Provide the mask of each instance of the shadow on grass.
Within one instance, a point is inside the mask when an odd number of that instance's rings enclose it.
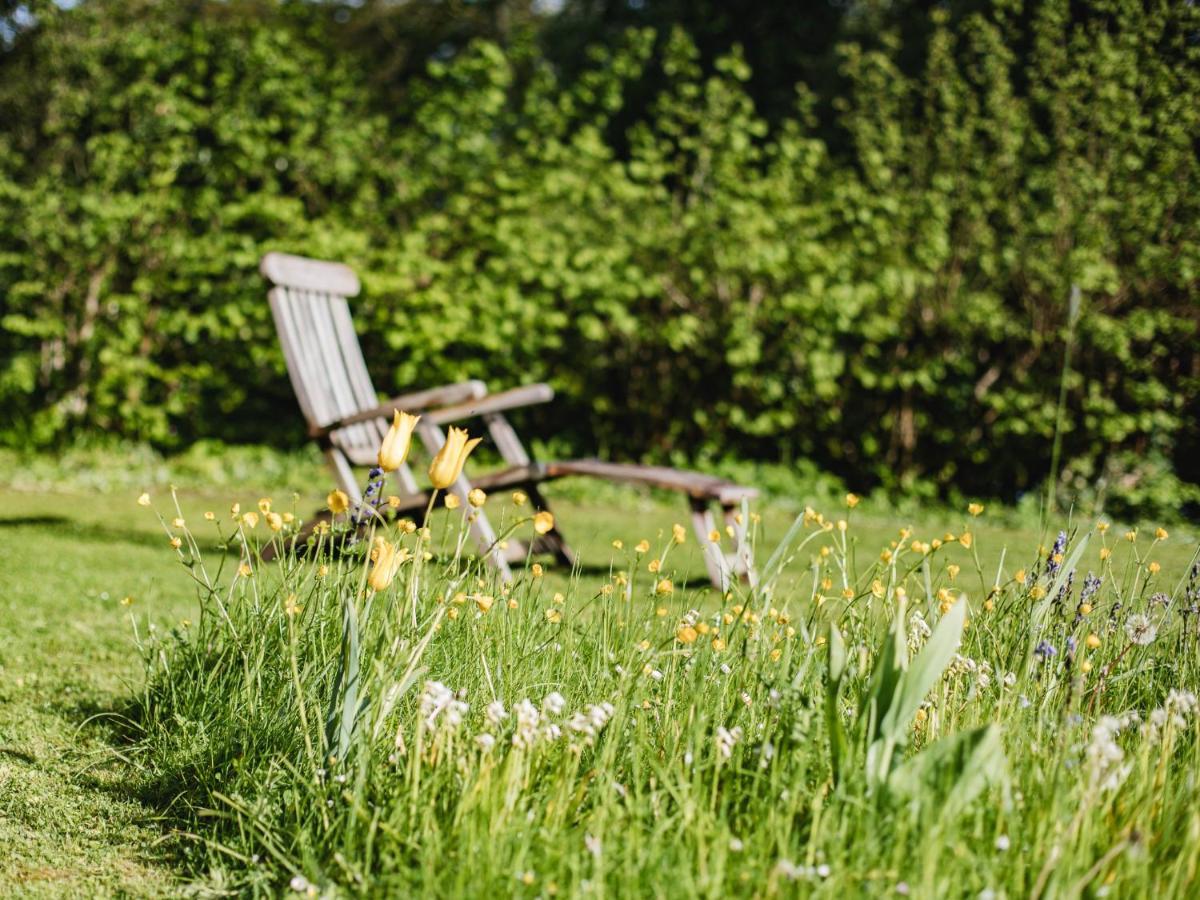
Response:
[[[49,514],[14,517],[0,517],[0,529],[13,528],[26,528],[45,532],[47,537],[69,541],[75,544],[120,544],[157,549],[161,549],[167,544],[164,533],[154,531],[115,527],[97,523],[86,523],[66,516]],[[236,553],[232,546],[213,541],[198,541],[202,554],[217,555],[227,552]]]

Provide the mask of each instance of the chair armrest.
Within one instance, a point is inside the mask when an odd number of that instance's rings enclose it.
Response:
[[[432,424],[440,425],[547,402],[553,399],[554,391],[548,384],[536,383],[485,396],[427,412],[424,419]]]
[[[432,407],[439,407],[451,404],[463,404],[487,395],[487,387],[481,380],[471,380],[423,390],[393,397],[376,406],[321,426],[312,426],[309,431],[311,437],[322,437],[347,426],[381,418],[390,419],[395,410],[420,414]]]

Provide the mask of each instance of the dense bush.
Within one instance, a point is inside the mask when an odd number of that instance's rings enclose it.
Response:
[[[1194,5],[1110,0],[908,6],[907,27],[887,28],[836,48],[842,92],[821,98],[800,87],[792,116],[767,124],[752,100],[744,56],[701,57],[685,33],[633,32],[568,78],[527,34],[504,45],[479,41],[409,86],[400,106],[388,105],[323,6],[194,4],[165,8],[127,0],[92,0],[66,12],[49,5],[0,58],[0,401],[7,415],[0,432],[8,445],[53,445],[80,431],[109,431],[172,446],[203,438],[292,442],[301,435],[255,264],[272,247],[345,260],[362,272],[367,290],[355,309],[381,391],[479,375],[497,384],[544,378],[560,389],[560,400],[530,430],[619,456],[811,458],[861,484],[927,478],[976,492],[1012,495],[1047,476],[1073,283],[1083,292],[1062,429],[1069,478],[1105,483],[1116,496],[1168,504],[1200,479],[1200,360],[1195,293],[1199,270],[1200,11]]]

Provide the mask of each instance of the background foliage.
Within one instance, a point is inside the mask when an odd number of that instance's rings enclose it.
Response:
[[[1116,504],[1157,511],[1196,497],[1200,471],[1200,306],[1195,297],[1200,264],[1200,9],[1190,4],[1133,0],[856,3],[788,13],[763,2],[733,22],[718,3],[572,3],[553,16],[526,2],[382,5],[88,0],[67,11],[49,3],[0,5],[0,441],[11,447],[55,447],[82,433],[108,433],[177,448],[201,438],[291,444],[303,438],[255,264],[268,248],[344,260],[362,272],[366,290],[355,310],[381,392],[479,375],[497,385],[548,379],[561,396],[528,430],[582,450],[656,458],[810,459],[864,487],[924,481],[1009,498],[1047,477],[1073,282],[1083,291],[1063,434],[1066,483],[1097,485]]]

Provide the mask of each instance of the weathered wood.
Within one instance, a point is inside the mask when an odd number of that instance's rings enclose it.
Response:
[[[583,475],[618,482],[643,485],[682,492],[694,498],[717,500],[724,503],[736,499],[757,497],[757,489],[735,485],[721,478],[688,471],[663,467],[604,462],[596,459],[579,460],[543,463],[547,478],[557,478],[572,475]]]
[[[483,510],[474,508],[469,504],[468,496],[473,486],[464,473],[461,473],[448,490],[460,497],[460,504],[472,535],[475,539],[481,557],[498,570],[503,580],[511,582],[512,576],[511,570],[498,541],[496,534]],[[441,429],[424,416],[417,426],[417,434],[431,456],[435,455],[445,443],[445,436]]]
[[[681,492],[689,498],[693,523],[713,585],[725,591],[734,571],[755,577],[744,523],[736,523],[736,506],[758,495],[756,489],[737,485],[719,477],[665,467],[610,463],[595,458],[544,463],[533,461],[503,412],[552,400],[554,391],[546,384],[534,384],[490,395],[481,381],[468,381],[400,395],[381,403],[372,384],[345,298],[357,295],[361,286],[353,271],[344,265],[272,252],[263,258],[260,270],[274,285],[268,296],[292,384],[312,437],[321,442],[338,484],[355,504],[361,500],[352,465],[373,466],[394,409],[423,415],[416,434],[432,455],[446,440],[440,426],[480,416],[508,468],[470,479],[463,473],[450,490],[461,498],[463,509],[480,552],[507,580],[512,577],[507,558],[525,558],[526,546],[512,538],[506,551],[498,546],[496,534],[483,510],[470,508],[466,496],[474,486],[486,491],[520,487],[527,489],[536,508],[550,509],[537,485],[549,480],[578,475]],[[400,489],[397,512],[422,514],[429,504],[430,492],[420,490],[411,469],[404,464],[394,473]],[[534,553],[553,553],[563,564],[574,565],[575,557],[557,525],[546,534],[537,536],[531,544]],[[728,555],[707,538],[715,526],[710,503],[720,504],[735,532],[736,552]]]
[[[728,590],[731,577],[731,568],[729,562],[719,544],[711,540],[711,535],[716,529],[715,517],[708,501],[694,498],[690,503],[693,529],[702,551],[706,567],[711,583],[723,593]]]
[[[553,390],[548,385],[538,383],[508,390],[431,411],[426,417],[432,424],[441,425],[524,407],[550,401],[553,397]]]
[[[260,261],[260,273],[274,284],[306,290],[319,291],[346,297],[357,296],[361,288],[359,280],[353,269],[343,264],[318,260],[277,252],[269,252]]]
[[[559,528],[558,521],[556,517],[554,525],[546,534],[537,536],[533,541],[532,550],[535,554],[544,553],[553,555],[560,564],[573,568],[577,561],[577,556],[567,543]],[[535,509],[550,511],[550,505],[541,493],[536,484],[530,484],[528,490],[530,500]]]
[[[528,453],[506,417],[499,413],[490,413],[483,416],[491,437],[502,457],[509,466],[522,466],[529,465],[532,461]]]
[[[458,404],[485,396],[487,392],[486,385],[479,380],[471,380],[396,396],[380,403],[372,399],[369,406],[364,406],[359,411],[330,423],[310,429],[310,433],[315,437],[359,423],[381,419],[390,420],[395,410],[413,413],[421,413],[432,407],[440,407],[446,404]]]

